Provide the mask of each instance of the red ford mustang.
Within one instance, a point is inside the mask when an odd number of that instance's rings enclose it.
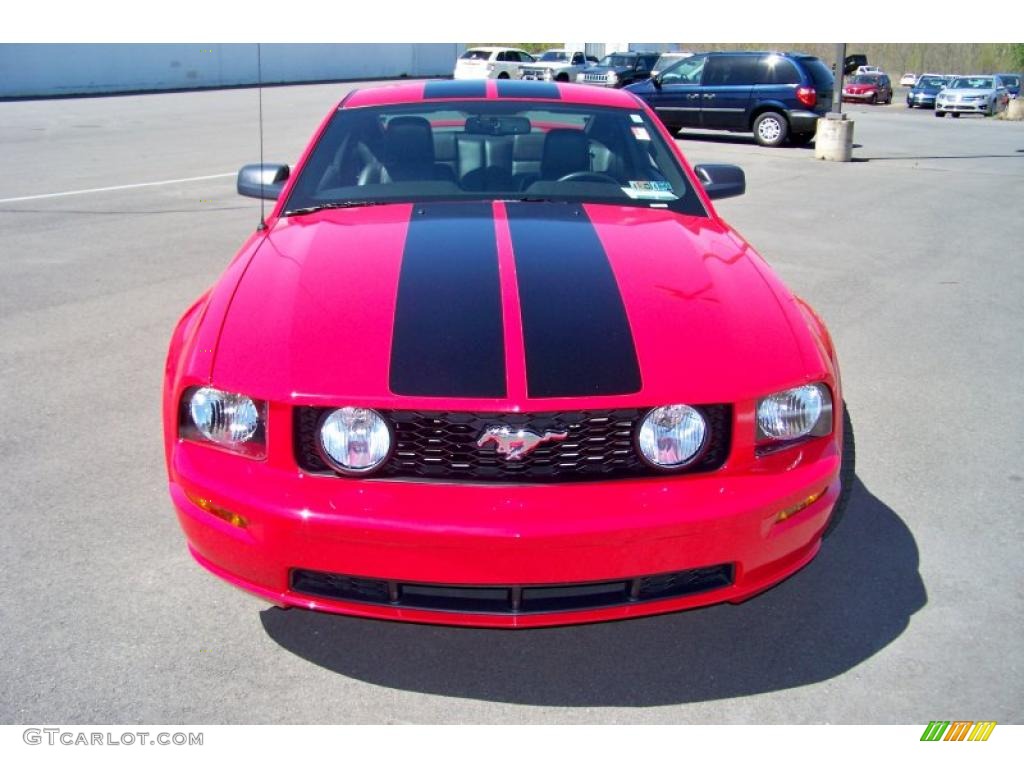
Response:
[[[455,80],[357,90],[331,109],[297,166],[247,165],[238,176],[239,192],[278,200],[216,284],[185,313],[174,332],[167,361],[163,408],[169,488],[193,556],[208,570],[276,604],[386,619],[500,627],[525,627],[626,618],[751,597],[806,565],[845,505],[853,475],[853,448],[832,341],[816,313],[786,289],[755,251],[715,213],[709,199],[743,193],[744,173],[733,165],[690,168],[654,113],[629,92],[543,82]]]

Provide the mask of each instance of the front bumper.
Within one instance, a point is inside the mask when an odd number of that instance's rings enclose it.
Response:
[[[935,95],[916,95],[912,97],[908,97],[907,102],[908,106],[925,107],[935,107],[936,97]]]
[[[878,92],[850,93],[844,92],[842,95],[842,101],[866,102],[880,99]]]
[[[748,598],[794,573],[814,556],[839,492],[839,458],[833,440],[819,440],[788,452],[785,462],[768,462],[776,469],[732,475],[726,469],[702,475],[550,484],[453,483],[355,479],[308,475],[235,456],[201,445],[178,440],[171,448],[170,491],[192,554],[202,566],[232,583],[277,604],[384,619],[494,627],[531,627],[626,618]],[[533,611],[449,610],[327,597],[295,589],[295,569],[411,585],[530,587],[594,584],[724,566],[730,580],[682,595],[603,606]],[[245,528],[220,518],[195,503],[198,498],[243,517]],[[780,523],[779,512],[823,492],[816,501]]]
[[[988,112],[990,107],[988,102],[951,102],[937,101],[935,107],[937,111],[956,113],[966,113],[983,114]]]

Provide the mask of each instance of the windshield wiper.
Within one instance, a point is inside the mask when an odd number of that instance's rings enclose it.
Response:
[[[333,209],[353,208],[374,206],[389,204],[384,201],[361,200],[363,201],[340,201],[293,209],[285,211],[283,215],[289,217],[303,215],[319,211]]]

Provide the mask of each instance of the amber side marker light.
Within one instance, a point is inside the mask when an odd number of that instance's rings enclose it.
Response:
[[[809,496],[799,503],[784,510],[778,513],[776,522],[781,522],[791,517],[820,499],[826,492],[827,488]]]
[[[243,529],[247,527],[248,521],[244,517],[217,505],[207,499],[197,496],[187,490],[185,495],[197,506],[207,512],[235,526]]]

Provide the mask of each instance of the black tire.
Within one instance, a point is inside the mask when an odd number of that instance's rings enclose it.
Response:
[[[567,74],[563,73],[556,76],[555,80],[558,82],[569,82],[569,77]]]
[[[812,142],[815,137],[815,133],[811,132],[809,133],[791,134],[789,141],[795,146],[806,146]]]
[[[944,111],[936,110],[934,114],[935,114],[936,117],[944,117],[945,113]]]
[[[847,509],[854,485],[856,456],[854,431],[848,408],[844,400],[843,407],[843,437],[842,458],[840,472],[841,491],[823,534],[823,538],[830,536],[841,521]]]
[[[868,103],[872,104],[872,105],[877,103],[878,99],[877,94],[872,94],[868,101]]]
[[[501,72],[497,77],[497,79],[509,79],[510,75],[506,72]]]
[[[759,145],[769,147],[778,147],[786,141],[789,130],[788,124],[785,117],[777,112],[768,111],[762,113],[755,119],[752,127],[755,139]]]
[[[957,112],[956,112],[949,113],[953,116],[952,117],[957,119],[960,118],[961,114],[962,113]]]

